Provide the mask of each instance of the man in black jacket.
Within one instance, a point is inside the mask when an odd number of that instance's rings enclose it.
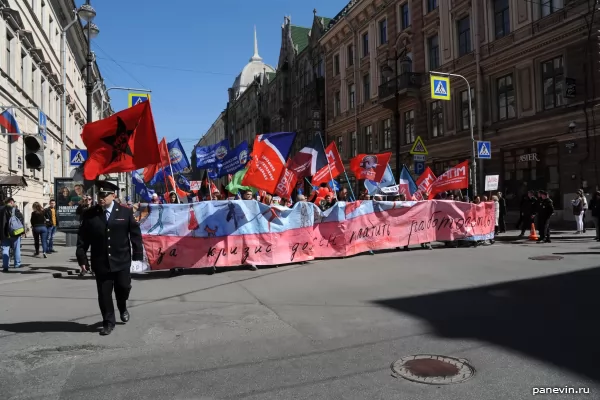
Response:
[[[126,305],[131,288],[131,278],[130,273],[131,261],[143,261],[143,255],[141,229],[134,218],[132,209],[120,205],[114,202],[117,186],[108,181],[98,181],[98,205],[90,207],[83,213],[78,235],[76,255],[80,266],[84,271],[90,267],[95,274],[100,308],[103,318],[103,327],[99,334],[108,336],[114,328],[116,323],[114,307],[112,296],[113,287],[122,322],[127,322],[131,318]],[[91,246],[91,264],[88,260],[87,251]]]
[[[538,243],[544,242],[547,243],[551,243],[550,234],[550,219],[554,212],[555,211],[552,200],[548,196],[548,192],[541,190],[539,191],[540,197],[540,202],[538,206],[538,222],[540,233]]]
[[[538,201],[534,191],[530,190],[527,194],[527,198],[522,200],[521,205],[521,217],[522,223],[521,232],[519,237],[523,237],[527,229],[530,229],[531,225],[535,220],[535,216],[537,211]]]

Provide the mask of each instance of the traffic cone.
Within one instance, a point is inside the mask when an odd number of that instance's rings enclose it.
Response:
[[[531,229],[530,234],[528,238],[528,239],[532,241],[536,241],[540,239],[536,233],[535,225],[533,221],[531,224]]]

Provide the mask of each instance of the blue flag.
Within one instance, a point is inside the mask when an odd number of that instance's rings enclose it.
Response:
[[[208,168],[207,171],[207,175],[209,179],[214,180],[218,178],[218,173],[217,171],[220,167],[220,163],[219,165],[218,163],[216,168]]]
[[[135,188],[135,192],[139,194],[143,201],[149,202],[151,201],[151,197],[154,192],[152,189],[147,188],[145,184],[141,175],[136,171],[132,171],[132,181]]]
[[[191,168],[186,154],[181,144],[179,138],[167,144],[171,164],[170,168],[172,169],[173,173],[177,173],[189,168]]]
[[[373,181],[367,180],[364,181],[364,185],[370,195],[376,194],[379,190],[378,189],[395,185],[396,184],[394,176],[390,166],[388,164],[385,172],[382,178],[381,182],[378,183]]]
[[[418,188],[412,176],[406,167],[407,166],[403,166],[400,174],[398,186],[398,192],[406,195],[407,200],[411,199],[413,194],[417,191]]]
[[[190,190],[190,184],[186,177],[182,175],[179,175],[177,179],[177,186],[187,192],[191,191]]]
[[[216,171],[217,177],[222,177],[230,174],[234,174],[238,171],[244,168],[248,160],[249,150],[247,141],[243,141],[243,142],[233,149],[228,152],[226,156],[221,163],[220,168]],[[210,179],[216,179],[215,177]],[[210,171],[209,176],[210,178]]]
[[[171,176],[171,168],[167,166],[167,167],[160,169],[148,183],[148,185],[155,185],[160,182],[164,182],[165,178],[166,177]]]
[[[200,147],[196,147],[195,151],[196,157],[197,168],[204,169],[211,167],[215,167],[224,160],[227,155],[229,148],[228,140],[226,139],[216,144],[208,146]]]

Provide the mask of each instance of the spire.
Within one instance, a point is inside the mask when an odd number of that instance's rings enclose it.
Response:
[[[262,58],[259,56],[258,51],[258,44],[257,39],[256,26],[254,26],[254,54],[250,60],[251,62],[258,61],[262,61]]]

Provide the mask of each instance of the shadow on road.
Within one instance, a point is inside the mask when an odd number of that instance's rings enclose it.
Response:
[[[600,252],[596,251],[592,251],[588,252],[556,252],[552,254],[559,255],[595,255],[600,254]]]
[[[76,322],[62,321],[33,321],[31,322],[25,322],[5,324],[0,324],[0,331],[3,331],[17,333],[46,333],[63,332],[78,333],[95,332],[102,326],[101,322],[91,325],[81,324]]]
[[[598,287],[600,280],[600,267],[541,278],[517,281],[507,283],[406,298],[397,298],[374,301],[378,304],[404,314],[409,314],[428,321],[436,335],[447,338],[463,338],[474,339],[519,352],[527,356],[600,381],[600,371],[597,361],[600,356],[598,341],[600,334],[600,320],[596,317],[600,306]]]

